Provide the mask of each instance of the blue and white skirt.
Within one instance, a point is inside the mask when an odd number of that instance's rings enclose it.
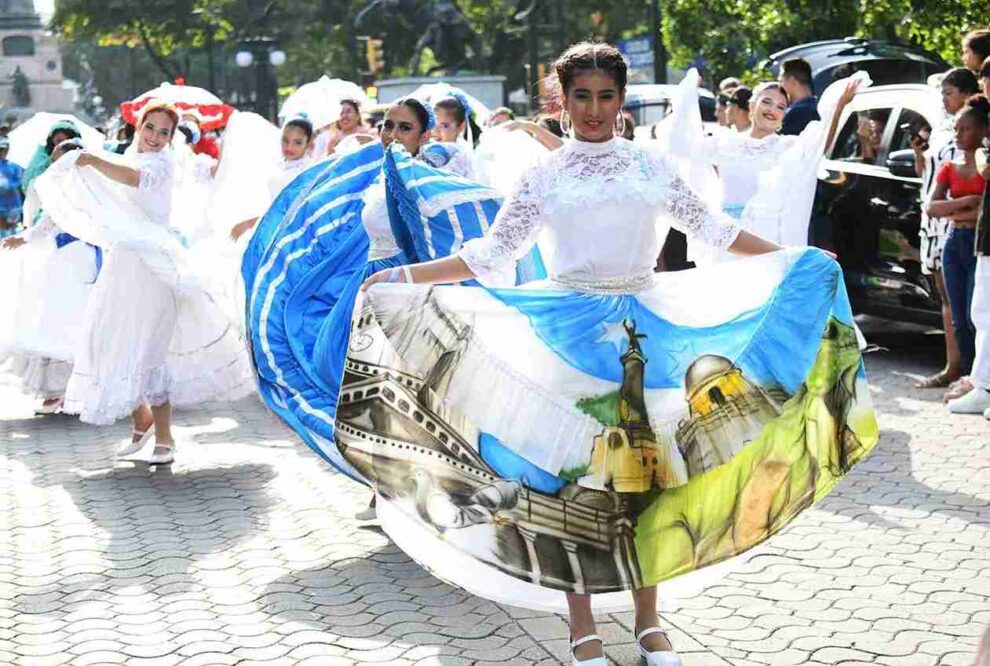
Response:
[[[400,547],[439,577],[495,601],[558,611],[565,607],[564,592],[590,593],[601,610],[629,605],[627,590],[653,585],[731,557],[767,539],[828,492],[877,442],[878,430],[840,268],[819,250],[790,250],[705,269],[655,275],[630,294],[545,282],[534,288],[496,289],[416,285],[375,285],[356,306],[336,416],[336,440],[341,456],[376,489],[381,525]]]

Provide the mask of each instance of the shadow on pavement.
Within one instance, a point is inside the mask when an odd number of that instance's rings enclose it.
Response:
[[[877,512],[878,507],[938,514],[960,520],[966,523],[990,524],[990,503],[968,494],[943,490],[926,484],[914,477],[915,466],[910,445],[913,436],[908,433],[894,430],[882,430],[880,440],[868,459],[856,466],[830,497],[816,506],[819,510],[845,516],[884,529],[911,529]]]

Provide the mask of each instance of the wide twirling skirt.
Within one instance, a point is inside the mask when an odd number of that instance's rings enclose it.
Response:
[[[598,609],[628,606],[631,597],[622,591],[655,584],[734,556],[767,539],[828,492],[877,443],[878,433],[842,276],[837,264],[818,250],[792,250],[706,269],[656,275],[651,285],[634,293],[589,293],[551,282],[527,290],[376,284],[356,307],[337,410],[336,437],[341,455],[376,488],[381,525],[400,547],[439,577],[493,600],[546,609],[564,609],[564,592],[592,593]]]

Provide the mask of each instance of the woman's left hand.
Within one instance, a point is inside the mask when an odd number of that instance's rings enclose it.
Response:
[[[362,283],[361,288],[362,292],[366,291],[370,286],[380,283],[403,283],[408,282],[408,267],[404,266],[388,269],[377,272],[370,276]]]

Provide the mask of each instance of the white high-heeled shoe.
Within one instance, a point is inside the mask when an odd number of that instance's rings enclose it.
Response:
[[[133,430],[132,440],[124,444],[116,453],[116,458],[124,458],[135,454],[142,450],[154,435],[154,426],[150,425],[144,432]],[[134,441],[133,436],[137,436],[139,438]]]
[[[648,666],[682,666],[682,661],[676,651],[650,651],[645,648],[641,641],[647,636],[658,633],[662,634],[666,637],[666,631],[658,627],[649,627],[639,632],[636,637],[637,640],[636,645],[644,663]]]
[[[604,656],[583,660],[578,660],[574,653],[574,649],[588,642],[597,641],[603,644],[601,637],[596,634],[590,634],[575,640],[571,641],[570,646],[572,657],[572,666],[608,666],[608,661]]]

